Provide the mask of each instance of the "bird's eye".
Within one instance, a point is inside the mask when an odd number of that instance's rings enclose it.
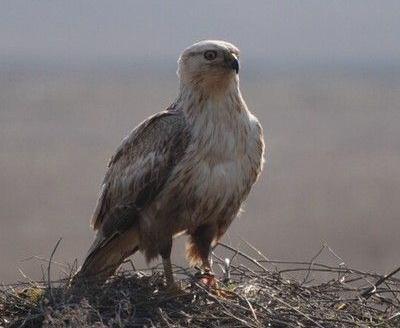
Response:
[[[217,56],[217,52],[212,50],[208,50],[210,51],[205,51],[204,53],[204,57],[205,59],[210,61],[214,60]]]

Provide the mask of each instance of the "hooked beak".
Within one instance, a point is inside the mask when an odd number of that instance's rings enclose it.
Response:
[[[228,67],[232,69],[238,74],[239,70],[239,61],[235,54],[231,53],[229,53],[229,54],[225,56],[225,62],[228,66]]]

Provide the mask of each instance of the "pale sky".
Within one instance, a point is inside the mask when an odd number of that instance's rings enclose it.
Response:
[[[0,2],[0,58],[29,58],[78,60],[158,58],[176,58],[181,50],[197,40],[208,38],[224,39],[239,45],[244,56],[271,61],[290,61],[297,62],[315,60],[328,61],[395,62],[400,60],[400,0],[381,0],[301,1],[297,0],[255,1],[212,0],[190,1],[174,1],[46,0],[9,0]]]

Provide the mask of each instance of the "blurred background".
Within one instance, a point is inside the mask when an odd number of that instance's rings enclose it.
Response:
[[[198,40],[210,38],[230,41],[241,49],[241,88],[248,105],[264,126],[268,152],[267,164],[261,178],[249,197],[244,213],[235,221],[223,241],[242,248],[241,238],[251,243],[271,259],[292,260],[309,260],[325,242],[349,265],[365,270],[386,272],[400,263],[400,1],[389,1],[236,1],[93,1],[28,1],[10,0],[1,2],[0,21],[0,204],[0,281],[11,282],[22,278],[17,267],[34,279],[41,278],[40,262],[28,259],[33,256],[48,257],[58,238],[64,238],[54,258],[61,262],[81,262],[93,238],[88,222],[93,209],[108,160],[123,137],[146,117],[167,107],[177,94],[176,61],[182,49]],[[174,262],[184,264],[183,241],[178,241],[174,249]],[[141,266],[145,264],[139,254],[133,258]]]

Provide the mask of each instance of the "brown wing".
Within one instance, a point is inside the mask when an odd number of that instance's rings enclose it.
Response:
[[[100,196],[91,223],[95,230],[101,229],[104,235],[109,234],[114,228],[119,229],[120,224],[127,224],[122,222],[116,222],[116,217],[113,213],[127,208],[139,210],[151,201],[163,187],[176,163],[180,160],[186,148],[188,141],[185,119],[181,111],[172,110],[158,113],[140,124],[126,137],[109,163],[107,172],[104,179]]]

